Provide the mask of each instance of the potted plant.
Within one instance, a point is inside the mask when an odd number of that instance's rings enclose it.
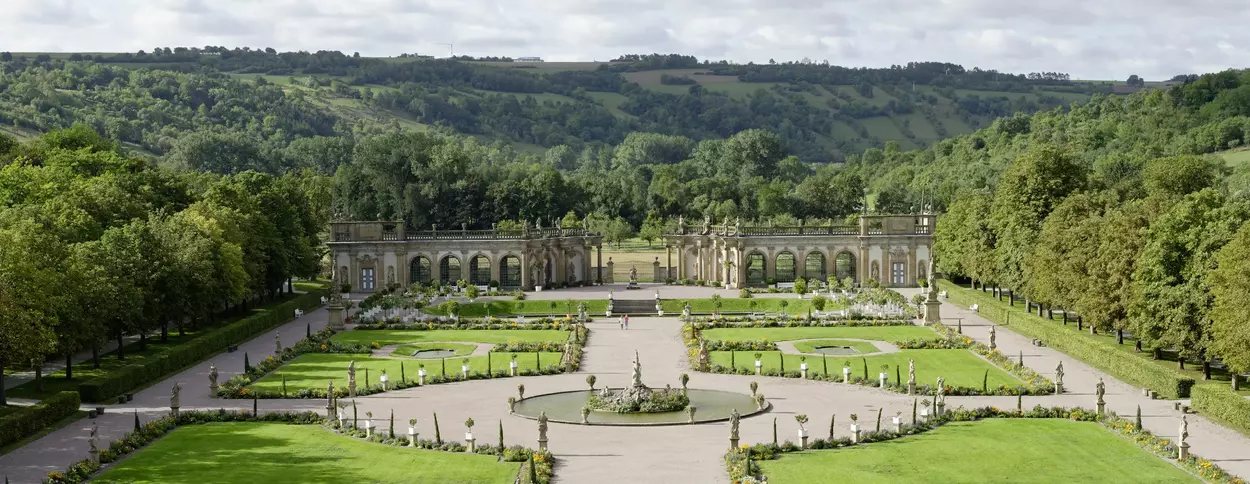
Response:
[[[467,430],[465,434],[465,441],[473,441],[474,439],[472,432],[472,428],[475,423],[472,418],[468,418],[465,423]]]
[[[755,361],[755,366],[757,374],[761,372],[762,368],[762,353],[754,353]]]
[[[879,377],[880,387],[884,388],[888,379],[888,373],[889,365],[882,365],[880,374],[879,372]]]
[[[754,396],[757,394],[758,386],[758,382],[754,381],[749,382],[749,387],[751,391],[752,396]]]
[[[777,287],[777,282],[775,277],[770,277],[766,278],[766,284],[767,284],[769,289],[776,289]]]
[[[798,414],[794,416],[794,417],[800,428],[799,429],[798,435],[800,439],[807,439],[808,435],[805,425],[809,420],[808,416],[804,414]]]
[[[857,421],[858,417],[857,414],[851,414],[850,417],[852,421],[851,428],[852,433],[858,433],[860,429]]]
[[[929,415],[931,402],[927,399],[923,399],[920,403],[921,407],[919,409],[919,414],[922,419],[928,419]]]
[[[850,369],[851,364],[849,360],[844,362],[843,373],[843,383],[851,383],[850,373],[851,375],[851,367]]]

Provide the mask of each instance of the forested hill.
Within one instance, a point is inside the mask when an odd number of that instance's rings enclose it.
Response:
[[[575,150],[621,143],[629,133],[640,131],[684,136],[695,140],[725,138],[745,129],[764,128],[778,133],[786,150],[807,162],[837,161],[892,140],[904,149],[918,148],[989,125],[993,119],[1019,112],[1034,112],[1088,100],[1093,94],[1133,88],[1125,85],[1072,81],[1063,73],[1006,74],[943,63],[916,63],[877,69],[840,67],[807,62],[755,65],[701,62],[691,56],[631,55],[610,62],[523,63],[504,58],[439,60],[418,57],[370,58],[338,53],[211,48],[162,48],[131,54],[0,54],[0,122],[27,136],[83,121],[110,137],[157,155],[167,154],[188,131],[223,133],[254,145],[243,151],[282,149],[298,138],[376,133],[402,128],[448,130],[490,141],[501,140],[532,154],[562,144]]]

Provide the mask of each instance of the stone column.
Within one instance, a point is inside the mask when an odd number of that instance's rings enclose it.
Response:
[[[596,245],[597,255],[596,282],[599,284],[603,284],[604,279],[603,276],[603,266],[602,247],[602,243]]]
[[[918,286],[917,275],[918,271],[917,266],[917,256],[916,254],[917,246],[914,240],[909,242],[908,251],[908,271],[906,279],[906,286]]]
[[[857,280],[862,284],[868,281],[871,262],[870,257],[870,253],[867,242],[861,239],[860,244],[860,259],[855,270],[858,274]]]
[[[701,241],[696,242],[696,270],[694,276],[697,279],[705,279],[703,276],[704,266],[704,251],[703,242]]]
[[[684,243],[679,243],[675,248],[677,252],[678,265],[677,276],[678,279],[684,279],[688,278],[686,271],[686,264],[685,260],[686,254]]]
[[[441,262],[442,258],[436,250],[435,252],[431,253],[430,262],[430,282],[437,285],[441,283]]]
[[[795,274],[796,280],[800,278],[805,279],[807,278],[806,273],[806,259],[808,250],[805,247],[801,246],[794,251],[795,257]]]
[[[496,281],[502,281],[502,270],[503,260],[507,253],[503,254],[500,254],[495,257],[490,257],[488,256],[491,261],[490,279]]]
[[[672,246],[666,244],[666,278],[673,278],[675,277],[673,269],[672,260]]]
[[[532,278],[531,256],[529,250],[523,250],[520,255],[521,271],[521,282],[522,290],[529,291],[533,290],[534,286]]]

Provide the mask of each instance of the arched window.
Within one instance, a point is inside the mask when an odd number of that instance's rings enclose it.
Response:
[[[848,277],[853,279],[857,279],[856,268],[856,263],[854,255],[849,252],[843,251],[836,256],[835,263],[835,274],[840,282]]]
[[[783,251],[777,255],[775,273],[775,277],[778,283],[787,283],[795,281],[795,274],[796,262],[794,254],[788,251]]]
[[[827,269],[826,260],[824,254],[818,251],[813,251],[808,253],[805,259],[805,277],[809,279],[815,279],[816,281],[823,282],[827,279]]]
[[[484,286],[489,284],[491,277],[491,268],[489,259],[483,255],[479,255],[470,260],[469,283],[477,286]]]
[[[753,252],[747,255],[746,264],[746,283],[749,285],[761,285],[765,283],[765,266],[766,260],[764,254],[757,252]]]
[[[432,268],[430,260],[424,256],[417,256],[410,261],[409,277],[409,284],[419,283],[424,285],[431,283],[431,270]]]
[[[500,273],[500,283],[502,288],[517,288],[521,287],[521,281],[522,277],[521,270],[521,262],[518,256],[510,255],[503,258],[501,262]]]
[[[461,266],[460,261],[457,257],[448,255],[440,261],[440,284],[454,284],[461,279]]]

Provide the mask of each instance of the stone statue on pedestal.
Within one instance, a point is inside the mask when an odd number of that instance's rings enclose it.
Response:
[[[275,354],[276,354],[280,355],[282,351],[282,347],[280,339],[280,333],[275,333]]]
[[[210,362],[210,370],[209,374],[210,384],[210,389],[215,393],[218,386],[217,379],[218,381],[218,372],[215,366]]]
[[[705,218],[700,235],[705,235],[709,234],[711,230],[711,216],[705,216]]]
[[[630,277],[630,282],[634,284],[637,280],[637,273],[636,266],[631,266],[630,273],[629,271]]]
[[[989,331],[989,348],[992,350],[996,349],[996,327],[992,325]]]
[[[631,375],[632,385],[634,387],[639,387],[644,386],[642,382],[641,371],[641,366],[637,351],[636,352],[636,356],[633,362],[633,366]]]
[[[731,429],[731,434],[730,438],[735,441],[739,439],[739,435],[740,415],[735,408],[733,409],[730,417]]]
[[[100,452],[97,446],[98,434],[98,422],[93,422],[92,427],[89,433],[89,445],[90,447],[89,452],[92,454],[93,458]]]
[[[909,381],[914,382],[916,379],[914,359],[909,359]]]
[[[677,232],[679,235],[684,234],[685,226],[684,215],[679,215],[677,222]]]
[[[1100,376],[1098,383],[1096,385],[1096,391],[1097,403],[1100,405],[1104,404],[1105,384]]]
[[[1056,367],[1056,382],[1062,385],[1064,373],[1063,364],[1061,360]]]
[[[538,424],[539,438],[539,442],[543,444],[548,440],[546,435],[548,428],[548,418],[545,413],[545,411],[542,411],[539,416],[537,420]]]
[[[348,373],[348,380],[349,396],[353,398],[355,397],[355,392],[356,382],[355,375],[356,371],[354,359],[349,362]]]
[[[176,382],[172,388],[172,393],[170,403],[171,408],[178,408],[180,403],[180,383]]]

